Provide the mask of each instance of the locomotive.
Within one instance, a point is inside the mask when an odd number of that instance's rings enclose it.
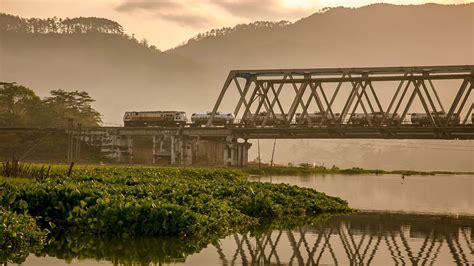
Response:
[[[182,111],[144,111],[138,112],[135,111],[131,112],[125,112],[123,120],[125,127],[136,127],[159,126],[184,126],[187,121],[186,113]]]
[[[450,126],[459,125],[460,123],[460,117],[458,114],[454,113],[451,118],[450,121],[447,121],[447,115],[445,112],[441,111],[439,112],[431,112],[431,116],[434,120],[437,125],[446,125]],[[429,116],[425,113],[412,113],[410,118],[412,125],[423,126],[430,126],[431,124]]]
[[[213,124],[218,125],[229,125],[234,123],[235,118],[233,114],[231,113],[216,112],[216,113],[213,119]],[[207,112],[205,113],[193,113],[191,116],[191,122],[196,126],[201,126],[206,124],[212,113],[213,112]]]

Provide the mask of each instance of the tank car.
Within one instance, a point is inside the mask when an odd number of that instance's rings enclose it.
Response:
[[[360,126],[364,126],[369,125],[367,117],[365,114],[366,113],[353,113],[350,118],[349,121],[350,124]]]
[[[301,113],[297,113],[295,116],[295,120],[297,124],[303,125],[307,125],[309,124],[308,119],[309,117],[309,119],[313,125],[320,125],[322,121],[324,126],[325,125],[335,125],[340,118],[340,113],[335,113],[333,117],[330,113],[326,113],[326,119],[327,120],[323,121],[324,115],[322,112],[315,112],[311,113],[308,113],[304,118]]]
[[[450,126],[459,125],[460,123],[460,117],[458,114],[454,113],[451,117],[449,121],[446,113],[441,111],[442,112],[431,112],[431,116],[434,120],[437,125],[446,125]],[[410,117],[411,122],[413,125],[420,126],[430,126],[431,124],[429,116],[425,113],[412,113]]]
[[[372,125],[392,126],[397,125],[401,122],[401,116],[396,113],[385,113],[385,118],[383,112],[375,112],[371,114],[369,114],[371,121]]]
[[[329,113],[327,114],[327,118],[326,122],[328,126],[333,126],[337,124],[341,117],[341,114],[339,113],[334,113],[334,117]]]
[[[391,126],[398,125],[401,121],[401,116],[396,113],[395,113],[374,112],[374,113],[367,114],[370,119],[371,124],[377,126]],[[353,125],[363,126],[367,126],[369,125],[369,121],[365,113],[353,113],[350,119],[350,123]]]
[[[263,126],[261,125],[270,126],[275,126],[282,125],[285,123],[286,119],[286,115],[278,113],[275,114],[275,116],[264,111],[262,111],[256,115],[254,122],[256,126]],[[245,124],[251,124],[251,120],[253,115],[249,113],[246,118],[242,119]]]
[[[235,118],[233,114],[231,113],[216,112],[216,113],[213,119],[213,124],[216,125],[229,125],[234,123]],[[204,113],[193,113],[191,116],[191,122],[196,126],[200,126],[205,125],[208,121],[212,114],[212,112],[208,112]]]
[[[295,118],[296,123],[302,125],[307,125],[309,124],[309,120],[313,125],[320,125],[323,120],[324,114],[321,112],[314,112],[312,113],[307,113],[306,116],[303,116],[302,113],[296,113]]]
[[[182,126],[186,124],[187,120],[186,113],[181,111],[134,111],[132,112],[125,112],[123,119],[125,127],[136,127],[159,126]]]

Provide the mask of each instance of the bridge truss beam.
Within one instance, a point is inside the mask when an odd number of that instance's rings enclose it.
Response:
[[[255,70],[234,70],[229,73],[206,126],[213,126],[214,115],[220,110],[223,100],[231,91],[234,83],[238,95],[235,106],[233,114],[240,125],[248,127],[255,126],[275,126],[275,121],[282,127],[290,127],[303,124],[310,127],[336,126],[340,127],[354,124],[353,118],[358,110],[362,110],[368,127],[380,127],[384,126],[399,127],[406,123],[409,113],[416,98],[421,103],[422,113],[427,114],[428,126],[437,130],[472,123],[468,119],[473,111],[473,104],[470,95],[474,87],[474,66],[441,66],[407,67],[309,69]],[[447,93],[439,94],[434,83],[439,80],[461,83],[461,86],[450,84],[450,93],[455,95],[446,113],[443,102],[448,102]],[[315,108],[323,118],[315,124],[309,116],[310,108]],[[392,96],[386,96],[391,93],[386,84],[391,82],[398,83]],[[388,106],[384,107],[381,99],[390,99]],[[285,93],[292,92],[293,96],[281,96]],[[374,119],[373,113],[379,114],[379,119]],[[338,103],[342,108],[337,109],[334,103]],[[336,88],[327,88],[334,84]]]

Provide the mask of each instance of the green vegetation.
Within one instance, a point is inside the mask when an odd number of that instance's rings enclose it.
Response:
[[[23,262],[27,255],[31,252],[38,251],[46,242],[46,231],[42,231],[37,225],[35,219],[26,214],[18,214],[0,207],[0,263],[11,261],[14,263],[19,263]],[[19,204],[23,205],[27,203],[22,202]],[[13,197],[7,200],[14,200]]]
[[[246,181],[243,174],[238,171],[219,169],[191,168],[113,167],[81,167],[74,169],[72,176],[66,178],[67,166],[56,166],[51,169],[50,177],[44,180],[3,178],[0,182],[0,206],[11,212],[28,214],[36,219],[41,228],[56,232],[73,231],[106,237],[119,236],[123,238],[148,236],[178,236],[179,238],[196,239],[192,244],[191,251],[227,235],[261,225],[270,221],[287,220],[291,217],[308,220],[321,214],[350,212],[346,202],[338,198],[328,196],[310,189],[280,184],[259,183]]]
[[[8,83],[0,82],[0,126],[9,127],[22,127],[26,126],[41,127],[67,127],[70,119],[85,126],[98,126],[101,122],[100,114],[91,107],[91,103],[95,101],[85,91],[74,91],[68,92],[61,90],[51,90],[51,96],[41,99],[29,88],[13,83]]]
[[[273,166],[275,167],[265,166],[260,168],[253,166],[240,169],[244,172],[251,175],[313,175],[336,174],[352,175],[365,174],[398,174],[407,176],[414,175],[425,175],[448,174],[474,174],[469,172],[460,172],[438,171],[422,171],[400,170],[394,170],[392,171],[376,169],[365,169],[356,167],[344,169],[341,169],[335,166],[331,168],[327,168],[323,166],[312,167],[307,164],[302,164],[297,167],[293,167]]]

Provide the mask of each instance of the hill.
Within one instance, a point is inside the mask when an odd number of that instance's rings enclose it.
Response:
[[[273,24],[257,23],[252,27],[240,25],[233,29],[224,29],[200,35],[184,44],[167,52],[171,54],[177,54],[217,69],[242,68],[285,68],[330,67],[379,66],[417,65],[474,64],[474,3],[462,5],[447,5],[429,4],[414,6],[403,6],[384,4],[376,4],[359,8],[329,8],[293,23],[277,23]]]
[[[164,53],[149,45],[144,41],[140,42],[133,37],[119,32],[105,32],[98,30],[80,30],[70,31],[62,30],[61,21],[56,27],[44,28],[35,25],[42,24],[33,19],[27,20],[24,26],[14,26],[4,20],[16,17],[3,14],[0,19],[0,53],[1,59],[0,80],[20,83],[36,90],[40,96],[44,96],[51,90],[59,89],[70,90],[84,90],[89,92],[93,98],[97,100],[95,107],[104,115],[104,121],[120,122],[124,110],[145,108],[156,109],[187,91],[187,80],[180,77],[183,72],[193,79],[197,79],[197,64],[181,56]],[[167,93],[168,89],[174,93]]]
[[[294,22],[259,22],[222,29],[199,35],[184,45],[162,52],[123,33],[120,25],[108,20],[96,18],[80,18],[59,20],[55,18],[47,20],[23,19],[2,14],[10,22],[19,20],[30,25],[5,28],[5,19],[0,20],[1,32],[0,53],[1,59],[0,80],[17,82],[39,90],[38,94],[43,95],[54,89],[87,90],[96,101],[96,107],[104,116],[104,121],[120,123],[123,112],[127,110],[160,109],[181,109],[188,112],[205,111],[211,108],[229,70],[247,68],[280,68],[421,65],[462,64],[474,64],[474,17],[474,4],[458,5],[442,5],[430,4],[415,6],[399,6],[384,4],[378,4],[359,8],[331,8]],[[57,25],[56,30],[48,30],[46,25],[54,24],[54,20]],[[106,24],[102,27],[94,26]]]

